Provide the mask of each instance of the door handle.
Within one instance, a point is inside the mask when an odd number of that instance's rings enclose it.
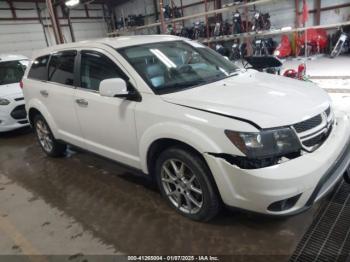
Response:
[[[49,93],[45,90],[41,90],[40,93],[42,96],[47,97],[49,96]]]
[[[87,101],[84,99],[76,99],[76,103],[81,106],[88,106],[88,101]]]

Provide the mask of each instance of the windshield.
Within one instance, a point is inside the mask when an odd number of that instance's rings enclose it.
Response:
[[[26,68],[28,65],[28,60],[21,60],[19,61],[12,61],[0,62],[0,85],[4,85],[16,83],[19,83],[23,76]]]
[[[195,42],[175,41],[170,42],[154,43],[124,48],[118,50],[123,56],[134,68],[153,90],[157,94],[161,94],[179,91],[185,89],[217,81],[233,75],[239,69],[232,63],[214,51],[202,45]]]

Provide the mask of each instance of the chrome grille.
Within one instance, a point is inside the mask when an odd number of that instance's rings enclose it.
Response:
[[[303,142],[303,146],[304,145],[308,147],[312,147],[321,143],[328,137],[329,133],[332,130],[330,129],[329,128],[329,132],[325,133],[322,132],[322,133],[308,140],[306,140]]]
[[[314,117],[305,121],[298,123],[294,125],[295,130],[299,133],[301,133],[316,127],[320,125],[322,123],[322,119],[321,115],[318,115]]]
[[[331,112],[331,108],[329,107],[325,112],[328,118],[330,116]]]
[[[333,115],[330,107],[322,113],[305,121],[292,125],[297,134],[304,149],[307,151],[311,152],[315,150],[325,142],[329,135],[332,129],[332,126],[334,122]]]

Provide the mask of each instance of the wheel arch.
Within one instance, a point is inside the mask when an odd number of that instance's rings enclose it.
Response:
[[[204,160],[203,153],[210,152],[220,152],[220,149],[218,145],[204,133],[194,127],[185,125],[179,125],[175,123],[162,123],[154,126],[145,131],[139,140],[141,167],[143,172],[147,174],[152,174],[152,161],[154,157],[160,154],[163,150],[172,146],[181,146],[199,155]]]
[[[40,115],[42,115],[39,110],[34,107],[33,107],[29,109],[28,114],[28,119],[31,126],[34,126],[34,120],[35,116],[39,114]]]
[[[31,125],[33,126],[34,123],[33,122],[35,115],[38,114],[42,115],[48,124],[51,130],[55,137],[56,137],[57,133],[56,134],[57,127],[51,115],[46,109],[46,108],[40,101],[36,100],[32,101],[25,107],[27,107],[28,119]]]
[[[160,138],[152,142],[148,149],[147,154],[146,161],[147,159],[147,170],[149,175],[153,176],[155,169],[155,163],[160,154],[165,150],[169,148],[177,146],[183,148],[196,154],[206,163],[205,159],[202,155],[197,149],[190,145],[184,142],[177,139],[169,138]]]

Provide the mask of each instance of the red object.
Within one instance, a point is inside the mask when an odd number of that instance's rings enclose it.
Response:
[[[297,71],[293,69],[289,69],[285,71],[283,75],[283,76],[291,78],[295,78],[293,79],[297,78],[298,73],[297,72]]]
[[[306,0],[303,0],[303,6],[301,20],[302,24],[306,24],[306,21],[307,23],[309,17],[308,12],[309,12],[307,2],[306,4]]]
[[[295,79],[304,80],[305,80],[306,72],[306,65],[307,64],[303,63],[298,66],[298,71],[297,71],[293,69],[289,69],[284,72],[283,76]]]
[[[328,45],[328,38],[327,33],[325,29],[307,29],[306,32],[306,38],[307,44],[311,46],[312,47],[314,51],[321,52],[321,50],[326,48]],[[298,37],[297,38],[297,54],[298,56],[301,48],[301,47],[305,45],[305,32]]]
[[[286,35],[282,35],[281,42],[277,47],[274,53],[278,58],[284,58],[290,56],[292,52],[291,43],[290,45],[289,37]]]
[[[24,85],[22,79],[19,83],[21,89],[25,88],[24,87]]]
[[[326,48],[328,44],[328,38],[327,33],[325,29],[307,29],[307,42],[312,45],[319,45],[320,48]],[[305,42],[305,33],[304,33],[298,38],[298,42],[304,44]]]
[[[300,81],[301,80],[306,76],[306,65],[307,64],[303,63],[299,65],[298,68],[298,73],[297,77]]]

